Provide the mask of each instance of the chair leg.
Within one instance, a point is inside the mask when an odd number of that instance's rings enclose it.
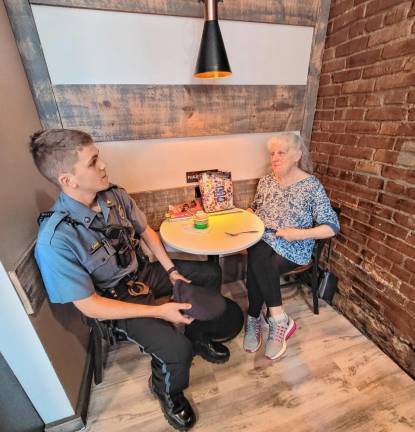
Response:
[[[319,310],[318,289],[318,265],[316,262],[313,266],[312,279],[311,287],[312,291],[313,305],[313,310],[314,314],[319,314]]]

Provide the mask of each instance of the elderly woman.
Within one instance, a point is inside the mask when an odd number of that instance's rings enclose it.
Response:
[[[330,238],[339,231],[339,222],[322,185],[316,177],[312,175],[308,158],[308,152],[301,137],[293,133],[280,133],[269,139],[268,146],[271,160],[272,172],[260,179],[251,209],[264,222],[265,230],[262,239],[248,250],[248,265],[247,284],[249,304],[244,340],[244,349],[249,352],[256,352],[262,344],[260,314],[264,301],[269,311],[269,331],[265,353],[269,359],[277,359],[285,352],[287,339],[294,333],[297,324],[283,311],[280,284],[280,275],[310,261],[315,239]]]

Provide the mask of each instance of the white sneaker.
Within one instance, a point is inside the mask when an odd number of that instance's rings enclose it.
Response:
[[[260,347],[262,343],[261,328],[261,317],[256,318],[248,315],[246,320],[244,340],[243,345],[245,351],[253,353],[257,351]]]
[[[280,357],[285,353],[287,344],[287,339],[293,334],[296,329],[296,324],[292,319],[286,315],[283,319],[277,321],[273,318],[269,316],[269,333],[268,338],[266,344],[265,356],[270,359],[274,360]]]

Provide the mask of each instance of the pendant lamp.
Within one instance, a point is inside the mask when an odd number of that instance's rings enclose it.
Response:
[[[198,0],[204,2],[205,6],[205,22],[194,75],[195,78],[219,78],[232,75],[220,29],[218,21],[218,0]]]

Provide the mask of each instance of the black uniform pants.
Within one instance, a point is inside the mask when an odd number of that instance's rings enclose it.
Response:
[[[189,385],[189,372],[193,355],[193,349],[192,342],[201,339],[222,341],[229,340],[236,336],[243,326],[243,316],[240,307],[230,299],[227,299],[227,309],[223,315],[216,320],[208,321],[201,321],[195,320],[185,327],[184,334],[169,322],[154,318],[139,318],[119,320],[115,323],[116,327],[127,335],[128,339],[133,341],[139,345],[141,351],[151,355],[152,377],[155,388],[158,393],[165,393],[174,394],[183,390]],[[206,262],[175,260],[174,263],[181,274],[191,280],[194,284],[207,287],[213,290],[220,290],[221,284],[221,270],[218,264],[210,261]],[[159,262],[152,263],[143,282],[150,286],[155,298],[172,295],[172,285],[166,272]],[[139,302],[139,297],[131,297],[123,301]]]
[[[248,259],[247,282],[248,295],[249,303],[248,314],[253,317],[258,317],[265,301],[266,307],[273,307],[282,305],[282,301],[280,285],[280,275],[297,267],[297,264],[279,255],[265,242],[262,240],[248,249]]]

